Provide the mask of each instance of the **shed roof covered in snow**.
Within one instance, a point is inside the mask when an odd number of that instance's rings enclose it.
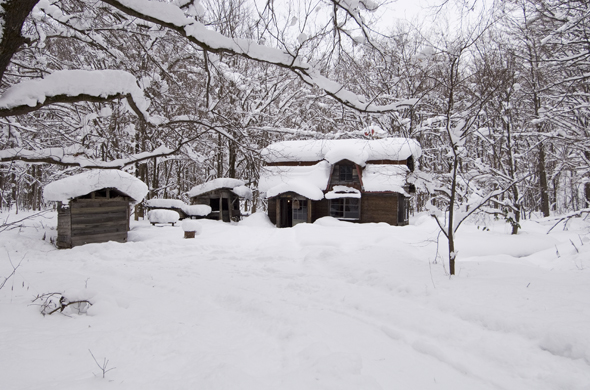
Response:
[[[272,144],[262,150],[261,154],[267,163],[296,162],[314,162],[325,160],[332,164],[345,159],[353,162],[363,167],[369,161],[387,160],[402,161],[412,156],[416,159],[421,156],[421,148],[418,142],[412,139],[404,138],[385,138],[383,139],[370,139],[308,140],[285,141]]]
[[[193,216],[205,216],[211,213],[212,210],[210,206],[206,205],[189,205],[178,199],[150,199],[145,202],[146,207],[156,209],[173,209],[182,211],[185,215],[190,217]]]
[[[229,189],[238,196],[248,199],[252,199],[252,193],[250,189],[245,186],[245,182],[241,180],[232,178],[217,178],[194,187],[188,192],[188,196],[192,198],[215,190],[222,189]]]
[[[98,190],[107,189],[115,189],[121,193],[131,198],[133,203],[138,203],[142,201],[148,191],[147,185],[137,178],[125,172],[118,170],[97,170],[88,171],[62,179],[56,181],[46,185],[43,191],[43,196],[46,201],[58,201],[66,203],[75,198],[86,195]]]

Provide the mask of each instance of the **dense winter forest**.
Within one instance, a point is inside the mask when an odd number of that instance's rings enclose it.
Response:
[[[419,192],[414,204],[416,211],[433,208],[457,214],[455,224],[473,210],[501,213],[518,231],[518,222],[534,213],[545,215],[579,212],[590,205],[590,3],[582,0],[509,0],[492,4],[444,2],[438,11],[453,7],[454,20],[427,25],[389,21],[381,5],[369,0],[257,1],[237,0],[1,0],[0,85],[0,200],[2,209],[43,209],[41,190],[45,184],[88,167],[122,168],[142,179],[150,188],[149,197],[182,198],[192,186],[217,177],[243,178],[255,191],[260,165],[259,151],[273,141],[292,139],[365,137],[362,130],[375,125],[385,132],[374,136],[415,137],[424,150],[414,181]],[[252,208],[265,207],[260,200]]]

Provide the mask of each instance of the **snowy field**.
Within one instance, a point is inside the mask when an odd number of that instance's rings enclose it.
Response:
[[[519,236],[509,236],[509,226],[500,221],[477,225],[463,225],[459,231],[457,275],[450,279],[440,258],[435,263],[437,228],[429,216],[414,216],[409,227],[393,227],[383,224],[353,225],[327,218],[290,229],[275,229],[261,213],[234,224],[202,220],[202,233],[194,239],[184,239],[181,226],[151,226],[148,221],[133,222],[128,243],[91,244],[68,250],[56,250],[48,241],[55,236],[56,214],[27,221],[24,228],[0,232],[0,283],[13,271],[9,261],[20,266],[0,291],[0,389],[134,389],[259,390],[522,389],[590,389],[590,222],[577,219],[546,234],[555,220],[525,221]],[[31,302],[38,294],[61,293],[70,300],[85,299],[93,303],[86,314],[76,314],[69,306],[63,313],[41,316],[39,306]],[[1,214],[2,222],[24,216]],[[441,236],[440,252],[444,259],[446,243]]]

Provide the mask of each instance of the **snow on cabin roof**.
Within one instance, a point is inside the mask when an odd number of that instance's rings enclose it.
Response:
[[[140,203],[148,192],[148,188],[145,183],[133,176],[125,172],[118,170],[91,170],[50,183],[44,187],[43,194],[44,199],[48,201],[60,201],[66,204],[72,199],[83,196],[95,191],[108,188],[113,188],[126,195],[132,198],[133,203]]]
[[[349,198],[361,198],[361,192],[355,188],[346,186],[337,185],[333,187],[333,190],[326,193],[325,196],[326,199]]]
[[[302,140],[278,142],[270,145],[261,151],[262,156],[267,163],[294,162],[305,162],[325,160],[332,164],[344,159],[349,160],[361,166],[365,165],[367,161],[376,160],[394,160],[398,161],[405,160],[411,156],[418,159],[421,155],[421,148],[418,142],[412,139],[404,138],[385,138],[372,140],[360,139],[316,140]]]
[[[313,166],[266,166],[262,168],[259,183],[259,190],[265,194],[268,199],[284,193],[293,192],[312,200],[330,199],[344,197],[360,197],[360,192],[345,186],[334,186],[333,191],[323,194],[327,188],[331,170],[328,161],[321,161]],[[409,196],[404,189],[406,185],[406,178],[410,169],[404,165],[395,165],[367,164],[362,172],[364,192],[395,192]]]
[[[245,187],[245,183],[241,180],[232,178],[218,178],[193,187],[188,193],[188,196],[192,198],[208,192],[224,188],[230,189],[239,196],[251,199],[251,191],[249,188]]]
[[[364,189],[367,192],[395,192],[410,196],[404,189],[406,182],[406,178],[409,172],[410,172],[408,167],[404,165],[389,165],[369,164],[364,168],[362,176]]]
[[[321,161],[313,166],[266,166],[262,168],[258,187],[260,191],[266,193],[266,198],[273,197],[288,192],[293,192],[313,200],[319,200],[323,199],[323,192],[327,186],[330,174],[330,164],[325,161]]]

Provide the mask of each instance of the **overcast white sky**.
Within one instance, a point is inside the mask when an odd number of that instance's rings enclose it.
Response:
[[[435,24],[453,26],[458,26],[460,20],[475,21],[479,20],[484,7],[489,9],[493,7],[494,0],[449,0],[442,9],[436,8],[445,2],[445,0],[393,0],[391,4],[386,4],[384,8],[387,10],[382,20],[383,25],[392,24],[393,19],[406,20],[415,25],[431,25]],[[464,6],[468,3],[470,7]]]

